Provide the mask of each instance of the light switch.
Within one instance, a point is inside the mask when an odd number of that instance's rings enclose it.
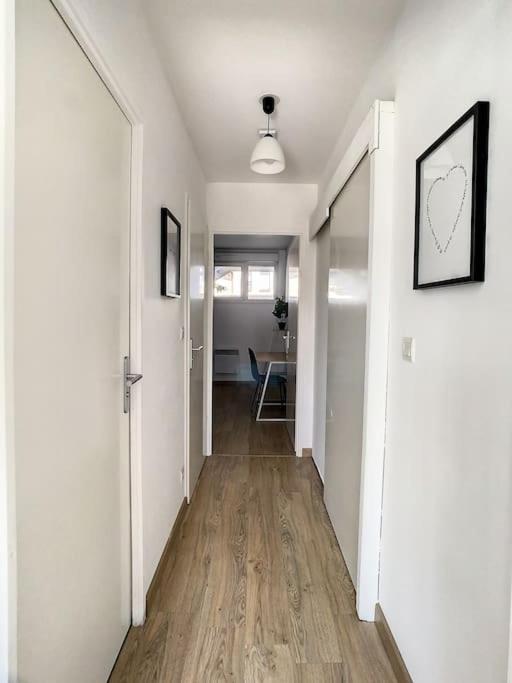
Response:
[[[183,326],[181,326],[179,332],[179,339],[182,341],[184,339],[185,331]]]
[[[409,362],[414,362],[414,353],[415,349],[414,340],[412,337],[402,337],[402,358]]]

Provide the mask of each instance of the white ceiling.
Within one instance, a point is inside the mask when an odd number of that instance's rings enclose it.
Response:
[[[403,0],[153,0],[144,2],[164,65],[208,181],[246,181],[317,182],[367,72],[397,18]],[[271,125],[278,129],[287,162],[287,169],[278,176],[259,176],[249,170],[249,158],[257,139],[257,130],[267,123],[257,99],[264,93],[277,94],[281,99]]]

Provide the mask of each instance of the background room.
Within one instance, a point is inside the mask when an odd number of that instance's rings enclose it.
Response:
[[[267,455],[290,455],[294,454],[295,404],[295,391],[292,379],[295,375],[295,360],[294,351],[297,339],[298,269],[299,238],[290,236],[244,235],[216,235],[214,239],[213,332],[213,453],[234,454],[257,453]]]

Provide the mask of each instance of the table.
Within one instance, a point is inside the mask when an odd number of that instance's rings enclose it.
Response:
[[[264,405],[281,405],[280,401],[264,401],[269,379],[273,365],[296,365],[296,353],[285,354],[284,352],[279,352],[257,351],[255,354],[258,365],[261,363],[267,365],[264,384],[259,401],[258,406],[256,421],[287,422],[293,422],[296,418],[261,418],[261,410]],[[294,402],[286,403],[286,405],[293,405]]]

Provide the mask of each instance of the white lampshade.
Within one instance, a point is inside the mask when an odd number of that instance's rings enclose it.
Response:
[[[281,172],[285,169],[285,160],[283,151],[276,138],[269,134],[267,134],[259,140],[255,147],[251,157],[250,166],[252,171],[261,174],[277,174]]]

